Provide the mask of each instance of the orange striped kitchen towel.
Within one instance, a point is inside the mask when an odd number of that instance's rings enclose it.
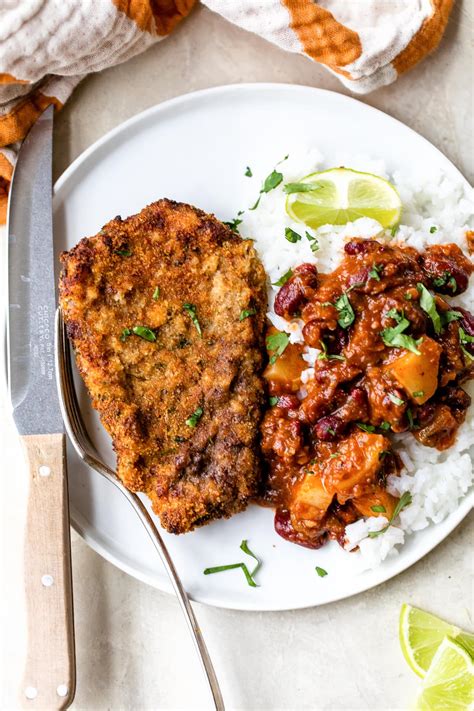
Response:
[[[84,75],[122,62],[146,49],[153,43],[167,36],[180,21],[189,14],[196,0],[0,0],[0,223],[5,220],[8,190],[15,153],[15,144],[22,139],[39,114],[52,102],[59,110]],[[230,21],[292,52],[302,53],[333,71],[348,88],[359,93],[365,93],[394,81],[399,74],[410,68],[437,46],[447,23],[453,0],[203,0],[204,4]]]

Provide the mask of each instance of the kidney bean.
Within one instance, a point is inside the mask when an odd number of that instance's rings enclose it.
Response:
[[[458,321],[459,324],[466,334],[474,338],[474,316],[470,312],[463,308],[455,306],[454,310],[459,312],[463,314],[463,318]],[[468,352],[474,355],[474,343],[465,343],[464,346]]]
[[[323,441],[333,441],[343,434],[348,424],[339,417],[335,415],[330,415],[320,418],[315,424],[312,431],[314,436]]]
[[[380,244],[374,240],[368,240],[358,238],[360,239],[354,239],[345,244],[344,249],[346,253],[352,256],[366,254],[375,251],[380,248]]]
[[[313,290],[317,288],[318,283],[317,274],[317,269],[314,265],[305,263],[297,267],[288,282],[281,287],[275,298],[274,307],[275,313],[283,317],[292,317],[301,307],[311,297]]]
[[[369,275],[369,268],[364,268],[359,270],[355,274],[351,274],[348,283],[348,287],[352,287],[356,290],[363,288],[367,282]]]
[[[292,394],[286,394],[279,397],[278,400],[277,406],[283,409],[292,410],[297,410],[300,405],[300,400],[296,395]]]
[[[317,549],[324,545],[328,537],[327,531],[314,531],[314,529],[308,530],[308,534],[306,537],[303,532],[298,532],[293,528],[289,511],[280,509],[277,509],[275,513],[274,525],[276,533],[286,540],[311,549]]]
[[[366,392],[363,388],[359,387],[353,387],[349,394],[351,399],[355,400],[356,404],[361,407],[365,407],[367,403],[367,396]]]
[[[431,287],[439,293],[454,295],[462,293],[467,289],[470,273],[464,263],[465,257],[461,254],[463,260],[445,254],[427,251],[427,253],[421,257],[422,268],[428,277]]]
[[[311,347],[321,349],[321,343],[320,343],[322,336],[323,322],[313,319],[305,324],[303,328],[303,337],[306,343]]]

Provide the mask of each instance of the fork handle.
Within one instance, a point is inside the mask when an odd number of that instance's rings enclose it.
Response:
[[[53,711],[67,708],[73,701],[75,690],[75,662],[69,519],[65,447],[65,434],[29,435],[21,437],[29,468],[29,487],[26,526],[24,565],[24,579],[26,590],[27,622],[27,656],[23,686],[20,692],[21,705],[26,708]]]

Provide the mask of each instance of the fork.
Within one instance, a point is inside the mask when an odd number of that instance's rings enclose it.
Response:
[[[61,310],[59,307],[56,312],[56,341],[55,354],[58,391],[62,415],[67,433],[78,456],[90,467],[116,486],[129,503],[146,531],[161,559],[180,605],[210,689],[216,711],[224,711],[225,707],[216,675],[208,651],[188,597],[163,539],[147,509],[139,497],[125,487],[114,470],[104,463],[92,442],[83,421],[80,411],[72,373],[70,346]]]

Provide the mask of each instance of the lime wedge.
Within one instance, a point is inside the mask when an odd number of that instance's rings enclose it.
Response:
[[[447,623],[437,617],[417,608],[404,604],[401,609],[399,624],[399,637],[402,650],[406,660],[415,673],[424,678],[439,647],[445,636],[449,636],[464,647],[469,654],[474,655],[474,635],[466,632],[457,627]]]
[[[422,691],[417,700],[416,707],[417,711],[437,711],[443,709],[451,711],[466,711],[473,708],[474,702],[474,664],[469,654],[464,648],[449,637],[446,637],[441,643],[432,661],[431,665],[423,683]]]
[[[292,219],[301,222],[314,229],[326,224],[342,225],[362,217],[368,217],[376,220],[385,228],[392,228],[399,222],[402,208],[401,200],[395,187],[387,181],[375,175],[344,168],[336,168],[311,174],[290,185],[292,191],[288,196],[286,203],[286,211]],[[306,186],[298,192],[298,185]],[[314,189],[308,189],[306,185],[314,185]]]

